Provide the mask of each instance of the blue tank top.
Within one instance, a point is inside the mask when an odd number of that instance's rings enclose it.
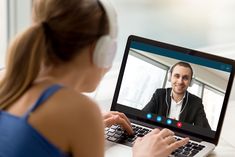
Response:
[[[34,111],[41,104],[62,87],[58,85],[53,85],[46,89],[35,103],[22,117],[18,117],[10,114],[4,111],[0,111],[0,157],[66,157],[71,156],[63,152],[54,145],[52,144],[36,130],[28,123],[29,114]]]

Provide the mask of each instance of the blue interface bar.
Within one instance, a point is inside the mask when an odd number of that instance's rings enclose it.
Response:
[[[208,59],[188,54],[181,53],[177,51],[171,50],[166,49],[158,47],[143,43],[134,41],[132,41],[130,46],[131,48],[140,50],[144,51],[149,52],[163,56],[164,56],[180,60],[192,63],[197,64],[208,67],[224,71],[229,72],[233,71],[232,70],[232,65],[226,64],[221,62],[215,61]]]

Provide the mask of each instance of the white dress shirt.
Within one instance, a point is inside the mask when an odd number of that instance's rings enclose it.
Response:
[[[176,120],[179,120],[179,118],[183,102],[184,97],[185,99],[185,93],[182,99],[178,102],[177,102],[173,99],[173,95],[172,91],[170,95],[171,97],[171,105],[169,114],[169,118]]]

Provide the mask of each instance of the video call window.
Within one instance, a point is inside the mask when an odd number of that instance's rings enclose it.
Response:
[[[137,109],[142,110],[145,106],[150,100],[157,88],[166,88],[171,86],[170,82],[168,81],[167,76],[169,70],[172,65],[182,60],[180,60],[159,55],[143,51],[136,49],[130,49],[122,82],[118,99],[118,103],[127,106]],[[188,91],[202,99],[207,119],[212,130],[216,131],[221,110],[229,76],[228,72],[216,69],[211,68],[197,64],[189,63],[192,67],[194,71],[195,76],[192,86],[188,88]]]
[[[127,64],[123,78],[122,84],[119,95],[118,103],[120,104],[124,104],[127,106],[141,110],[147,102],[151,99],[152,94],[156,89],[157,88],[161,88],[164,86],[165,76],[166,76],[168,67],[153,60],[136,52],[132,50],[131,49],[130,54],[128,57]]]

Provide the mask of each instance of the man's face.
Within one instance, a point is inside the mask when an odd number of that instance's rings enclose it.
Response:
[[[187,89],[190,83],[191,79],[191,74],[192,76],[190,68],[189,68],[182,66],[178,65],[176,66],[175,66],[172,72],[171,77],[171,82],[172,88],[174,93],[179,94],[184,94],[184,93]]]

